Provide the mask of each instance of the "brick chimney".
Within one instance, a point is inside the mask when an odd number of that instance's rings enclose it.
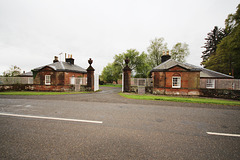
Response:
[[[54,57],[53,63],[59,62],[58,58],[59,57],[55,56]]]
[[[161,63],[162,63],[170,59],[172,57],[169,55],[169,51],[168,50],[166,55],[164,51],[163,50],[163,54],[161,58]]]
[[[67,63],[72,64],[70,65],[74,65],[74,58],[73,60],[72,55],[68,55],[68,58],[65,59]]]

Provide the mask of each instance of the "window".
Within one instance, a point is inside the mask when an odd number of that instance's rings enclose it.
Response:
[[[207,79],[206,88],[215,88],[215,79]]]
[[[172,88],[181,88],[181,77],[172,77]]]
[[[51,85],[51,75],[45,75],[45,85]]]
[[[73,85],[75,84],[75,77],[70,77],[70,84]]]

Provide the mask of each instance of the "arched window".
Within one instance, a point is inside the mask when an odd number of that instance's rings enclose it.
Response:
[[[172,79],[172,88],[181,88],[181,76],[173,76]]]

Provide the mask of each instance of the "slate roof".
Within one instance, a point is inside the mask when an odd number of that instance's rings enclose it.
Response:
[[[156,67],[155,67],[150,71],[153,72],[159,72],[166,71],[171,68],[175,66],[179,66],[186,69],[186,70],[191,71],[200,71],[200,78],[229,78],[227,79],[232,78],[234,77],[218,72],[214,71],[204,68],[193,65],[192,64],[184,63],[179,62],[172,59],[170,59],[162,63]]]
[[[33,75],[33,74],[30,70],[30,72],[23,73],[18,76],[20,77],[32,77]]]
[[[86,69],[83,69],[82,67],[75,65],[65,62],[59,61],[61,62],[57,62],[50,64],[40,67],[34,69],[31,71],[38,71],[44,68],[45,67],[49,67],[56,71],[72,72],[83,73],[87,73]]]

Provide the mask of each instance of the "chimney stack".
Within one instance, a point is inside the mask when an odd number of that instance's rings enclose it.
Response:
[[[68,58],[66,58],[66,62],[72,65],[74,65],[74,58],[73,60],[72,55],[68,55]]]
[[[164,50],[163,53],[163,54],[161,58],[161,63],[162,63],[170,59],[172,57],[169,55],[169,51],[168,50],[166,55]]]
[[[53,63],[59,62],[58,58],[59,57],[55,56],[54,57]]]

